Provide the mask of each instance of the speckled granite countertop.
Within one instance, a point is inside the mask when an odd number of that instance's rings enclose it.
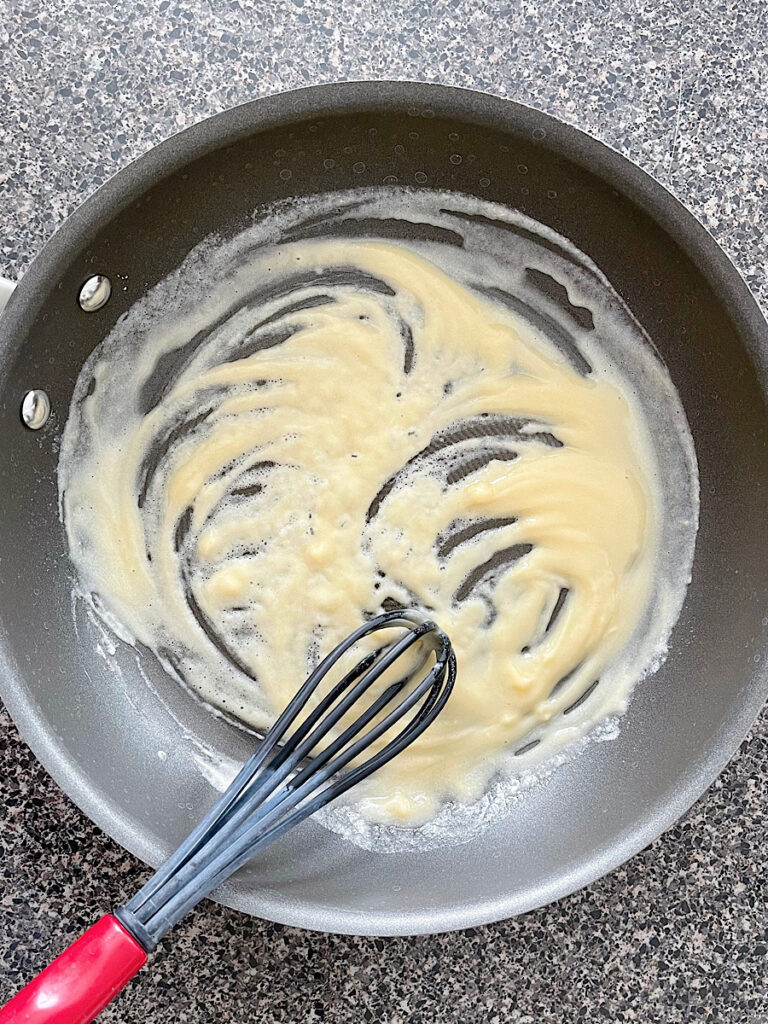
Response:
[[[621,0],[553,1],[401,0],[266,0],[252,6],[244,0],[45,0],[5,1],[0,29],[0,272],[15,278],[76,203],[116,170],[160,140],[201,118],[249,98],[314,82],[354,78],[417,78],[482,89],[538,106],[601,137],[666,183],[713,232],[768,309],[768,9],[762,0]],[[264,923],[207,903],[174,933],[141,976],[101,1018],[105,1021],[177,1022],[454,1022],[665,1021],[768,1022],[768,899],[764,881],[768,852],[768,713],[764,715],[719,781],[679,824],[624,867],[568,899],[515,920],[445,936],[382,940],[311,934]],[[0,951],[0,1002],[106,908],[121,901],[145,876],[145,869],[87,821],[52,783],[19,738],[7,716],[0,715]]]

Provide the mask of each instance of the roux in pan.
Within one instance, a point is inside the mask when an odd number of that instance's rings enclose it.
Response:
[[[455,692],[436,724],[359,792],[367,815],[385,820],[423,821],[447,798],[472,799],[513,752],[538,744],[545,753],[623,707],[631,686],[662,650],[688,582],[696,523],[695,463],[685,421],[666,371],[616,296],[588,261],[548,232],[477,201],[394,192],[316,201],[316,208],[287,208],[228,244],[204,247],[124,318],[83,368],[67,423],[60,464],[61,505],[81,588],[203,699],[257,729],[269,725],[320,656],[359,624],[362,615],[397,605],[422,608],[450,634],[459,662]]]

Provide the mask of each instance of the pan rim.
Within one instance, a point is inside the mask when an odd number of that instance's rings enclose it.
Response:
[[[22,344],[25,324],[35,317],[49,289],[56,284],[58,266],[69,264],[72,253],[84,249],[98,230],[157,181],[215,149],[274,126],[361,109],[387,111],[421,105],[465,121],[528,132],[544,130],[547,148],[609,181],[655,221],[685,251],[721,301],[753,361],[764,389],[768,388],[768,326],[745,281],[711,234],[661,183],[612,148],[576,128],[534,108],[476,91],[422,82],[366,81],[318,85],[257,99],[214,115],[159,144],[109,179],[64,222],[30,266],[1,318],[0,367],[8,365]],[[717,742],[693,760],[637,822],[577,866],[534,888],[433,913],[343,910],[306,902],[299,904],[266,891],[246,891],[233,880],[215,894],[220,903],[283,924],[326,931],[376,936],[436,933],[485,924],[529,911],[577,891],[620,865],[668,829],[705,792],[731,758],[758,715],[768,695],[768,668],[759,668],[743,683],[738,704],[721,724]],[[151,840],[70,761],[53,728],[43,720],[12,658],[3,627],[0,623],[0,686],[5,704],[23,738],[54,779],[87,816],[132,854],[155,866],[163,859],[163,850]]]

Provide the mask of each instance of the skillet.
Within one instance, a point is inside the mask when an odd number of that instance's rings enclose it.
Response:
[[[669,827],[702,793],[736,750],[767,696],[768,548],[764,540],[768,477],[768,328],[743,281],[709,234],[660,184],[604,145],[538,111],[479,93],[415,83],[371,82],[321,86],[254,101],[205,121],[160,145],[110,180],[61,227],[23,277],[0,321],[0,692],[23,736],[54,778],[87,814],[127,849],[153,865],[159,864],[202,815],[215,796],[210,768],[201,772],[200,747],[244,760],[253,742],[245,733],[209,713],[151,660],[118,643],[119,680],[99,652],[100,634],[71,604],[72,574],[57,506],[56,455],[75,380],[85,359],[133,302],[180,263],[189,250],[213,232],[230,237],[251,222],[254,208],[280,199],[389,183],[458,191],[516,208],[570,239],[600,267],[657,346],[679,392],[695,442],[701,485],[701,515],[692,580],[664,665],[637,687],[616,740],[592,744],[521,799],[514,814],[466,844],[426,852],[369,853],[309,821],[244,869],[216,895],[225,904],[278,922],[331,931],[381,935],[443,931],[501,919],[566,895],[615,867]],[[53,413],[41,431],[27,430],[20,417],[22,398],[33,387],[48,392]],[[94,313],[78,306],[79,289],[96,273],[112,281],[111,299]]]

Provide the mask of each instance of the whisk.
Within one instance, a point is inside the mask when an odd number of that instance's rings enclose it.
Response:
[[[455,680],[457,662],[448,637],[435,623],[412,611],[392,610],[364,623],[323,659],[267,733],[257,749],[199,825],[129,902],[99,920],[0,1011],[0,1024],[88,1024],[136,974],[161,938],[191,909],[249,859],[313,813],[361,782],[411,744],[434,720],[447,702]],[[306,714],[311,698],[334,665],[362,639],[382,629],[405,628],[396,638],[365,654]],[[423,656],[418,665],[371,696],[370,688],[402,655],[420,641]],[[393,733],[375,753],[369,748],[392,729]],[[435,662],[422,674],[432,655]]]

